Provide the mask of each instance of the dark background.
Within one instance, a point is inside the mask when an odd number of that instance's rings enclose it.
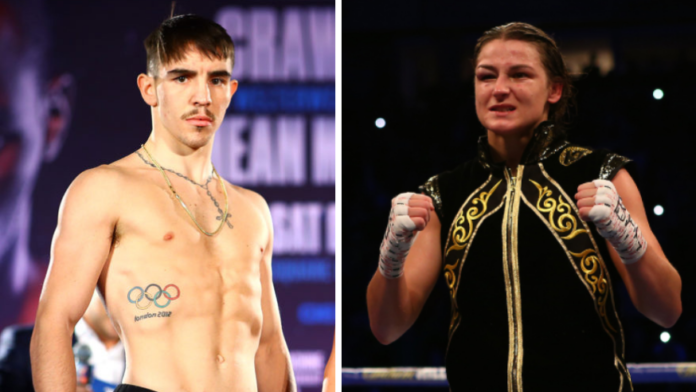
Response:
[[[638,183],[652,228],[670,262],[675,266],[682,278],[683,315],[669,332],[673,338],[666,344],[659,340],[664,329],[645,318],[634,308],[622,282],[616,283],[618,305],[627,343],[626,358],[630,363],[696,361],[696,287],[693,257],[694,183],[693,165],[696,130],[694,114],[696,78],[696,3],[681,1],[595,1],[573,2],[547,1],[444,2],[417,0],[389,1],[350,0],[343,4],[342,82],[343,212],[343,367],[412,366],[443,366],[449,319],[450,302],[444,281],[441,277],[416,324],[396,342],[386,347],[379,344],[370,332],[365,298],[367,284],[376,270],[380,244],[386,225],[391,198],[402,192],[413,191],[428,178],[474,157],[477,138],[485,132],[477,120],[474,105],[472,54],[474,43],[487,28],[518,20],[536,25],[552,35],[576,72],[577,112],[570,126],[569,141],[582,145],[607,148],[637,161]],[[636,385],[636,391],[696,391],[696,385]],[[613,58],[613,65],[600,70],[589,61],[593,52],[601,58]],[[652,208],[658,204],[664,206],[664,214],[656,217]],[[653,99],[653,91],[658,88],[664,90],[664,99]],[[387,120],[383,130],[375,127],[378,116]],[[353,387],[349,390],[379,390]]]

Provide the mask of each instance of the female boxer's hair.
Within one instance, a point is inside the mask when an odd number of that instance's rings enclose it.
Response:
[[[483,47],[488,43],[496,39],[507,40],[518,40],[532,43],[537,47],[542,64],[546,71],[549,82],[559,82],[563,84],[562,96],[558,102],[550,105],[549,114],[549,119],[561,127],[566,122],[569,115],[569,108],[573,106],[574,92],[572,81],[557,45],[555,41],[542,30],[529,24],[520,22],[514,22],[492,28],[485,32],[479,39],[475,47],[473,60],[475,69],[478,57]]]
[[[234,68],[234,43],[224,28],[212,21],[198,16],[189,14],[176,16],[167,19],[154,31],[148,36],[144,42],[147,55],[147,71],[149,75],[156,76],[160,65],[164,65],[184,59],[186,52],[192,47],[197,49],[211,59],[225,59],[230,58]]]

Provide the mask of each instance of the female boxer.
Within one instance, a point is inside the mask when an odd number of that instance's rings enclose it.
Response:
[[[639,312],[666,328],[674,324],[681,313],[681,281],[649,227],[641,196],[632,178],[634,164],[629,159],[606,150],[581,147],[567,142],[562,125],[572,93],[571,81],[556,43],[542,30],[525,23],[510,23],[484,32],[474,50],[476,115],[487,132],[479,139],[477,156],[452,170],[433,176],[421,188],[422,194],[405,193],[395,197],[380,255],[379,267],[368,288],[368,304],[371,327],[377,339],[386,345],[402,336],[418,316],[441,271],[446,279],[451,299],[451,319],[446,359],[447,375],[452,391],[632,391],[632,384],[625,364],[622,325],[616,311],[614,285],[620,276]]]

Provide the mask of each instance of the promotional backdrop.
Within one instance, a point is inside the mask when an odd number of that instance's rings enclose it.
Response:
[[[28,1],[0,0],[0,191],[0,329],[11,324],[33,322],[38,295],[48,265],[51,239],[56,225],[60,199],[71,182],[81,171],[114,161],[137,150],[151,132],[150,108],[144,103],[136,86],[136,76],[145,70],[144,38],[170,15],[171,1],[124,1],[108,3],[85,1]],[[231,183],[258,191],[269,202],[275,229],[273,277],[287,343],[291,352],[299,388],[306,391],[319,391],[334,335],[334,242],[335,14],[333,1],[235,1],[216,0],[207,2],[177,1],[175,14],[193,13],[213,19],[225,28],[236,43],[236,64],[232,74],[240,85],[216,138],[212,161],[221,175]]]

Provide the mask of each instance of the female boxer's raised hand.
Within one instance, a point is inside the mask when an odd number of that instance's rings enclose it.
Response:
[[[430,214],[434,209],[433,203],[430,197],[412,193],[403,193],[392,199],[392,208],[390,213],[388,226],[380,250],[379,269],[383,276],[390,279],[398,278],[403,275],[403,265],[416,236],[416,232],[424,229],[430,220]]]
[[[595,180],[578,186],[578,192],[575,196],[581,219],[594,222],[600,235],[609,241],[616,250],[625,264],[630,264],[639,260],[644,254],[647,248],[647,244],[638,226],[631,218],[630,214],[623,204],[612,182],[605,180]]]

